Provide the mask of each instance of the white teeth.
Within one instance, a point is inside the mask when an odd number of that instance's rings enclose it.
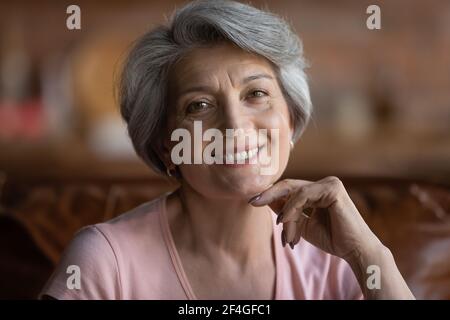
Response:
[[[258,152],[258,148],[256,148],[246,151],[238,152],[234,154],[232,153],[228,153],[225,155],[225,159],[228,163],[236,161],[240,161],[250,159],[254,157]]]
[[[255,149],[252,149],[247,152],[248,154],[248,159],[252,159],[258,152],[258,148],[253,148]]]

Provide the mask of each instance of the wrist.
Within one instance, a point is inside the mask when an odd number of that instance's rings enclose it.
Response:
[[[351,253],[347,255],[344,259],[349,264],[356,276],[362,280],[366,279],[369,266],[377,266],[381,268],[383,266],[390,265],[393,260],[392,252],[385,246],[382,243],[379,239],[375,237],[371,241],[366,242],[362,245],[356,247]]]
[[[345,259],[350,266],[355,276],[366,299],[374,299],[380,291],[370,287],[368,280],[373,274],[378,273],[380,287],[385,283],[384,273],[391,273],[396,267],[391,251],[377,239],[377,240],[360,247],[356,249],[349,255]]]
[[[392,254],[390,250],[385,246],[383,244],[378,238],[374,236],[372,240],[368,241],[362,245],[358,246],[348,255],[344,259],[351,265],[356,263],[361,266],[367,267],[368,265],[375,264],[379,264],[381,259],[382,260],[388,259],[392,258]]]

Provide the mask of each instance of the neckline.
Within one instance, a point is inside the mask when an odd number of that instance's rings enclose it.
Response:
[[[171,232],[166,210],[166,204],[168,195],[166,194],[160,203],[160,220],[167,247],[178,278],[186,295],[189,300],[198,300],[198,298],[193,290],[183,267],[180,256],[176,247],[174,239]],[[277,232],[274,214],[269,207],[272,224],[272,246],[274,251],[273,253],[275,265],[275,287],[273,300],[279,300],[280,296],[281,284],[280,269],[281,271],[280,261],[281,261],[280,257],[281,249],[277,240]]]

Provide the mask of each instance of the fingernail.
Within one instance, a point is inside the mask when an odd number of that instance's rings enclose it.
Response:
[[[292,250],[293,248],[294,250],[294,246],[292,242],[289,243],[289,244]]]
[[[276,223],[277,225],[281,222],[283,213],[281,212],[280,212],[277,218]]]
[[[259,194],[251,198],[248,202],[248,203],[252,203],[260,199],[261,198],[261,194]]]
[[[283,229],[281,234],[282,240],[282,244],[284,248],[286,244],[285,232]]]

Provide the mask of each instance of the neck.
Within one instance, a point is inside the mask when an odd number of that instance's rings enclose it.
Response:
[[[203,196],[188,186],[183,184],[169,199],[172,207],[171,212],[178,212],[172,216],[172,228],[177,245],[196,254],[201,254],[211,258],[220,255],[225,255],[245,264],[257,257],[271,250],[272,224],[272,218],[269,210],[265,207],[252,207],[245,199],[221,198],[211,198]]]

